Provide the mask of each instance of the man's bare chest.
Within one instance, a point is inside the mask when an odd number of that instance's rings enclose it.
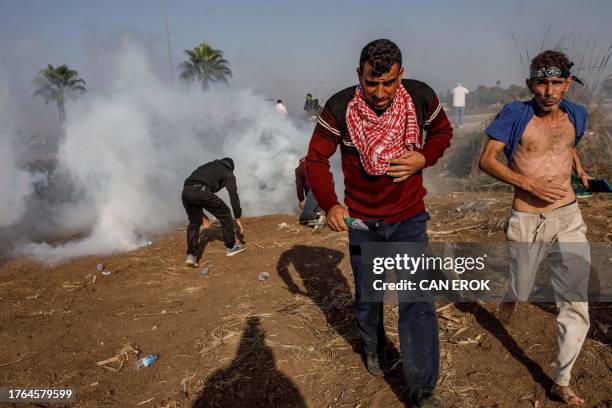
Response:
[[[566,152],[574,147],[575,139],[575,130],[573,125],[566,116],[565,117],[552,123],[545,123],[541,120],[535,117],[529,122],[524,132],[520,142],[518,148],[523,154],[557,154]]]

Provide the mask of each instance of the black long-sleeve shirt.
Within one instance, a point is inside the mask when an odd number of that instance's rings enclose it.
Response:
[[[225,160],[215,160],[199,167],[185,180],[184,185],[186,186],[200,183],[206,185],[212,193],[216,193],[225,187],[229,194],[231,205],[235,218],[241,218],[242,211],[238,194],[237,189],[236,179],[230,166]]]

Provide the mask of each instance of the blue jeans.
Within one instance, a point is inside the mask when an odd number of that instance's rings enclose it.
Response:
[[[463,125],[464,121],[464,113],[465,107],[453,107],[453,124],[458,125]]]
[[[362,271],[361,254],[361,244],[368,242],[427,242],[426,224],[430,215],[425,211],[406,220],[391,224],[380,222],[376,231],[349,230],[349,249],[356,290],[354,307],[358,327],[366,353],[383,353],[386,342],[383,321],[383,303],[362,301],[361,276],[372,271]],[[426,389],[433,390],[437,384],[439,369],[439,345],[437,317],[434,302],[402,302],[400,299],[398,329],[404,374],[411,396]]]
[[[300,218],[300,222],[305,223],[309,221],[317,218],[318,216],[316,212],[318,209],[318,205],[312,191],[309,191],[304,201],[304,206],[301,213]]]

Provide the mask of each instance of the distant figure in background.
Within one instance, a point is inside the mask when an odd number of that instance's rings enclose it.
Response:
[[[315,120],[317,120],[319,115],[321,112],[322,108],[319,103],[319,99],[314,99],[313,103],[312,116]]]
[[[275,106],[275,110],[279,113],[284,116],[288,116],[288,112],[281,99],[278,99],[276,104]]]
[[[452,91],[453,97],[453,124],[461,128],[463,124],[464,120],[464,115],[466,95],[469,94],[469,90],[460,84],[462,83],[457,83],[455,87]]]
[[[313,110],[313,102],[312,94],[308,93],[306,94],[306,98],[303,109],[308,117],[312,116],[311,115],[311,111]]]
[[[219,220],[222,227],[227,256],[232,256],[247,249],[236,241],[234,227],[230,209],[215,193],[225,187],[228,191],[233,212],[241,236],[244,234],[244,229],[240,219],[242,211],[237,191],[236,179],[233,173],[234,163],[231,158],[222,158],[205,164],[199,167],[185,180],[182,195],[182,202],[188,216],[189,222],[187,230],[187,256],[185,263],[190,266],[197,266],[202,255],[199,245],[199,231],[204,219],[203,209],[209,212]]]
[[[298,166],[295,170],[295,180],[298,199],[298,206],[302,211],[300,217],[300,223],[303,224],[313,225],[315,223],[319,223],[324,224],[325,220],[325,215],[320,214],[320,210],[312,192],[311,193],[310,188],[306,174],[305,165],[305,158],[301,158]]]

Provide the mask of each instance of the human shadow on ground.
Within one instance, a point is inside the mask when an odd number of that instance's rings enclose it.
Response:
[[[527,368],[535,382],[546,391],[548,397],[553,398],[549,392],[550,388],[553,384],[552,379],[547,375],[539,364],[528,356],[517,342],[508,332],[502,323],[498,320],[496,316],[477,303],[455,303],[455,307],[462,312],[472,314],[481,326],[500,341],[513,358]]]
[[[234,407],[286,407],[307,408],[306,402],[295,384],[285,375],[277,369],[271,348],[265,344],[265,334],[259,317],[252,316],[247,319],[244,331],[235,357],[228,367],[220,369],[215,372],[205,380],[205,385],[198,398],[193,404],[193,408]]]
[[[329,326],[333,328],[351,346],[353,351],[361,356],[365,369],[365,359],[355,319],[353,304],[353,294],[347,281],[339,267],[340,262],[344,259],[344,254],[340,251],[324,247],[297,245],[282,254],[277,264],[277,272],[291,293],[298,294],[309,297],[320,309],[324,315]],[[401,373],[401,362],[389,377],[384,377],[390,387],[402,403],[408,404],[408,392]],[[400,359],[400,354],[391,341],[387,341],[386,353],[390,363]],[[303,283],[305,290],[301,289],[292,277],[289,269],[292,264]]]
[[[588,293],[587,297],[589,304],[589,316],[591,325],[587,337],[600,343],[605,344],[612,342],[612,330],[609,328],[612,327],[612,305],[608,301],[610,297],[607,280],[609,280],[608,273],[597,269],[591,265],[588,286]],[[554,292],[548,287],[548,291],[544,296],[540,295],[540,297],[546,300],[530,302],[543,311],[551,315],[556,319],[558,313],[558,309],[555,300]]]
[[[586,337],[602,344],[608,344],[612,343],[612,304],[603,302],[589,302],[589,312],[590,327]],[[550,303],[538,302],[533,304],[543,311],[551,315],[555,319],[557,318],[558,310],[556,303]]]

